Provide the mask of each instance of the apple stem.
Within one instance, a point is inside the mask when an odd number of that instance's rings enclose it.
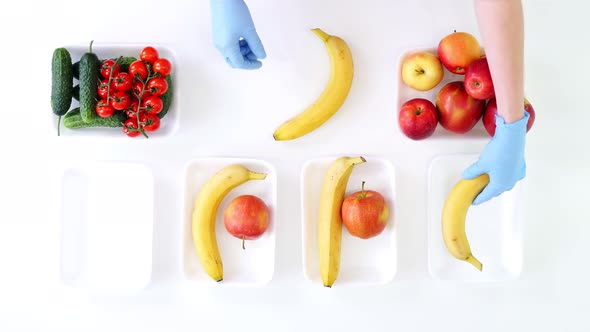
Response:
[[[242,236],[242,249],[245,250],[245,236]]]
[[[360,198],[364,198],[366,197],[366,193],[364,189],[365,181],[362,181],[361,188],[361,193]]]

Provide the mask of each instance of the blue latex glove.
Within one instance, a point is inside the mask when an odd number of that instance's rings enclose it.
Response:
[[[494,136],[486,146],[478,159],[479,160],[463,171],[463,178],[468,179],[474,178],[484,173],[488,174],[490,178],[490,182],[476,198],[472,205],[478,205],[487,201],[499,195],[505,191],[512,189],[517,182],[525,177],[526,171],[526,165],[524,157],[525,140],[527,123],[530,115],[525,111],[524,117],[520,120],[510,124],[506,124],[501,116],[496,115],[496,128]]]
[[[264,59],[266,55],[263,45],[257,33],[251,16],[248,8],[243,0],[211,0],[212,28],[214,45],[221,53],[229,65],[234,68],[249,69],[255,69],[260,68],[263,64],[257,59]]]

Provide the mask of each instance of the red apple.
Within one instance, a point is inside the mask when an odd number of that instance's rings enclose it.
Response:
[[[485,57],[476,60],[466,69],[464,83],[466,92],[473,98],[485,100],[493,98],[495,95],[494,87],[487,60]]]
[[[463,134],[468,132],[474,127],[481,117],[485,106],[485,101],[476,99],[468,95],[465,90],[464,85],[462,81],[455,81],[446,84],[439,92],[436,99],[436,105],[441,125],[446,129],[457,134]]]
[[[495,114],[497,114],[497,107],[496,98],[489,100],[486,106],[482,121],[486,130],[490,136],[494,137],[496,127],[495,118]],[[529,119],[527,123],[527,132],[530,130],[534,123],[536,114],[534,109],[530,102],[525,98],[524,103],[524,109],[530,114]]]
[[[368,239],[376,236],[384,231],[389,215],[389,210],[383,196],[378,192],[371,190],[364,190],[364,186],[365,182],[363,180],[361,191],[356,192],[346,197],[341,206],[341,214],[343,223],[350,234],[361,239]]]
[[[235,237],[242,240],[242,246],[245,250],[244,240],[254,240],[258,238],[267,230],[269,223],[269,210],[265,203],[259,198],[253,195],[242,195],[233,200],[224,211],[224,225],[227,231]]]
[[[437,50],[438,56],[445,68],[451,72],[457,74],[464,74],[466,69],[472,62],[480,58],[483,54],[479,43],[473,35],[465,32],[454,32],[444,37],[439,43]]]
[[[414,140],[419,140],[427,138],[433,134],[438,124],[438,116],[436,108],[432,102],[426,99],[420,98],[416,98],[408,101],[403,104],[398,115],[398,122],[401,130],[406,136]]]

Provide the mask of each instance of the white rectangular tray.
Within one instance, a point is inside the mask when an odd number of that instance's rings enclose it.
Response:
[[[341,260],[340,273],[333,287],[356,285],[373,285],[389,283],[394,277],[397,269],[397,247],[395,210],[395,192],[396,184],[394,167],[388,160],[371,156],[365,156],[366,162],[355,166],[349,179],[346,196],[361,189],[361,182],[366,180],[365,189],[377,190],[385,197],[390,213],[387,225],[383,232],[376,237],[364,240],[351,236],[343,225],[342,233]],[[320,193],[323,179],[332,161],[337,158],[337,156],[310,160],[306,162],[302,170],[301,181],[302,227],[303,268],[305,277],[316,285],[322,285],[319,269],[317,221],[319,210]]]
[[[135,290],[145,287],[151,278],[152,260],[153,198],[153,173],[146,167],[140,164],[111,162],[97,162],[74,166],[64,171],[62,185],[61,276],[64,283],[71,286],[102,290]]]
[[[275,247],[275,230],[277,202],[276,192],[277,188],[276,171],[270,163],[261,160],[232,158],[205,158],[191,161],[186,166],[184,182],[184,220],[182,248],[183,258],[183,272],[186,280],[202,283],[216,283],[205,272],[200,264],[193,244],[191,223],[193,207],[199,191],[209,178],[223,168],[232,164],[238,163],[256,172],[267,173],[267,177],[263,180],[249,181],[233,189],[228,194],[219,206],[216,223],[216,233],[220,254],[222,258],[224,270],[223,281],[218,284],[237,286],[261,286],[271,281],[274,273]],[[270,216],[270,223],[265,233],[256,240],[246,241],[245,245],[246,249],[242,250],[242,241],[229,233],[225,228],[223,222],[223,211],[234,198],[246,194],[255,195],[264,201],[269,208]]]
[[[432,89],[428,91],[418,91],[406,85],[402,79],[402,65],[406,57],[416,52],[423,51],[427,51],[437,56],[437,48],[432,48],[424,47],[420,48],[410,49],[401,54],[398,60],[397,71],[397,101],[396,122],[400,130],[400,134],[406,141],[413,141],[405,136],[401,131],[397,118],[403,104],[409,100],[416,98],[423,98],[431,101],[436,107],[436,97],[441,88],[449,82],[464,80],[464,75],[455,74],[450,72],[443,66],[444,75],[442,81]],[[472,130],[464,134],[457,134],[449,131],[442,127],[439,122],[433,135],[424,141],[443,138],[446,139],[489,139],[490,137],[480,119]]]
[[[473,254],[483,263],[483,272],[479,271],[466,262],[455,259],[447,250],[442,238],[441,217],[442,209],[448,193],[460,178],[462,171],[478,158],[478,155],[457,154],[451,155],[439,156],[432,161],[429,171],[428,198],[428,259],[429,270],[433,278],[444,280],[469,281],[479,282],[484,281],[498,281],[514,279],[519,276],[522,266],[522,229],[524,221],[523,186],[523,181],[519,182],[511,191],[506,192],[495,198],[478,206],[471,206],[466,219],[466,231]]]
[[[173,86],[173,96],[169,111],[161,121],[160,128],[156,131],[149,134],[150,139],[170,136],[176,133],[179,126],[179,100],[183,87],[178,84],[179,81],[177,77],[181,70],[178,66],[178,62],[174,52],[167,46],[155,43],[146,44],[130,43],[103,43],[96,41],[93,44],[93,52],[97,55],[100,60],[122,56],[132,56],[138,59],[140,51],[146,46],[153,46],[158,52],[160,57],[166,58],[171,62],[172,66],[171,78]],[[63,125],[63,115],[60,135],[64,137],[94,137],[124,139],[128,140],[132,139],[125,135],[122,128],[91,128],[69,129]],[[78,44],[62,46],[69,51],[72,58],[72,63],[79,61],[83,54],[88,52],[90,41],[85,45]],[[58,117],[52,112],[48,102],[48,109],[47,113],[51,116],[50,124],[56,136],[57,132]],[[73,99],[69,110],[79,106],[79,102]],[[145,140],[144,136],[140,136],[133,139],[136,140]],[[74,78],[74,85],[79,84],[78,80]]]

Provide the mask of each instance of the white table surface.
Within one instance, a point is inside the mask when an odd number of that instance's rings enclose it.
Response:
[[[462,0],[378,1],[276,1],[248,0],[268,56],[261,71],[238,71],[229,69],[211,44],[207,1],[72,1],[10,1],[0,12],[2,116],[0,178],[0,331],[205,331],[210,330],[313,331],[322,329],[348,331],[590,331],[590,324],[584,315],[590,313],[590,240],[590,213],[586,189],[590,183],[589,170],[587,83],[590,72],[588,62],[589,5],[582,1],[525,0],[526,40],[526,91],[537,111],[537,121],[527,140],[526,220],[522,275],[517,281],[487,284],[456,284],[433,281],[427,271],[426,218],[427,166],[432,158],[441,153],[480,152],[486,140],[432,140],[414,145],[403,139],[395,121],[396,58],[409,47],[435,45],[441,37],[455,29],[479,35],[471,1]],[[299,175],[303,162],[314,157],[348,153],[379,155],[395,163],[398,180],[397,197],[398,265],[396,278],[386,286],[324,289],[305,280],[302,267]],[[135,294],[91,294],[62,285],[59,276],[59,192],[62,167],[73,161],[114,160],[143,162],[154,170],[156,198],[164,208],[154,214],[153,278],[147,289]],[[53,48],[69,44],[86,44],[90,41],[160,43],[173,48],[177,53],[181,126],[176,135],[164,140],[135,140],[57,139],[49,125],[50,61]],[[276,263],[273,281],[264,288],[199,287],[183,281],[181,272],[182,184],[184,164],[200,156],[227,156],[261,158],[274,164],[279,174]],[[278,143],[270,138],[275,127],[315,98],[328,77],[328,60],[322,45],[309,29],[317,26],[346,39],[352,47],[356,66],[355,83],[344,108],[320,130],[297,141]]]

